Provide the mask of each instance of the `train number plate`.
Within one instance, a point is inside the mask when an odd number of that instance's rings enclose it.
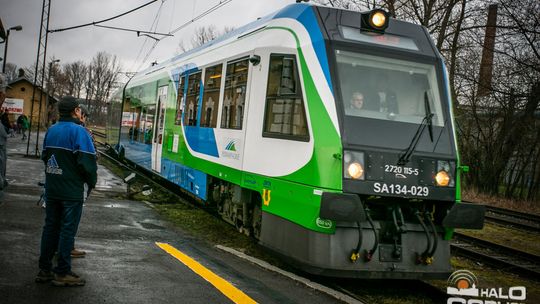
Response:
[[[429,188],[425,186],[411,186],[396,184],[377,183],[374,183],[373,190],[376,193],[383,194],[406,195],[425,197],[429,196]]]

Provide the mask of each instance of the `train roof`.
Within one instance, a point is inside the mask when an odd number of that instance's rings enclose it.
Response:
[[[135,77],[153,73],[202,51],[235,39],[250,35],[262,29],[274,19],[285,18],[289,18],[297,20],[303,24],[310,33],[310,37],[315,31],[322,39],[337,42],[350,42],[350,39],[344,38],[340,31],[340,27],[346,27],[354,29],[360,29],[361,20],[361,16],[370,12],[362,12],[326,7],[309,3],[296,3],[284,7],[279,10],[236,29],[223,35],[200,46],[173,57],[156,65],[147,68],[137,73]],[[388,27],[384,32],[401,37],[414,37],[418,43],[420,52],[426,54],[433,56],[437,51],[429,40],[427,31],[421,26],[411,23],[390,18]]]

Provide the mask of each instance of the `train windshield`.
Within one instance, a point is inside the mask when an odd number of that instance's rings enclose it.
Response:
[[[433,113],[432,124],[438,126],[444,126],[444,118],[434,65],[375,56],[340,50],[336,50],[336,57],[345,115],[350,116],[419,124],[427,114],[426,99],[429,104],[429,111]]]

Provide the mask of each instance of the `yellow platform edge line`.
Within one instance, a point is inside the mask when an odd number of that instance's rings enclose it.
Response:
[[[197,274],[202,277],[235,303],[258,303],[243,292],[235,287],[230,283],[202,265],[195,260],[169,244],[165,243],[155,242],[155,244],[163,250],[177,259]]]

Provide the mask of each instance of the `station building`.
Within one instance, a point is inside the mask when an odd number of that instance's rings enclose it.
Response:
[[[16,122],[17,118],[24,113],[29,119],[32,117],[32,124],[33,128],[37,127],[39,122],[40,127],[45,127],[51,124],[56,118],[56,113],[54,110],[54,105],[58,100],[49,94],[39,86],[36,86],[36,91],[33,97],[33,83],[23,75],[9,82],[9,86],[6,91],[7,98],[2,107],[2,112],[7,109],[10,122]]]

